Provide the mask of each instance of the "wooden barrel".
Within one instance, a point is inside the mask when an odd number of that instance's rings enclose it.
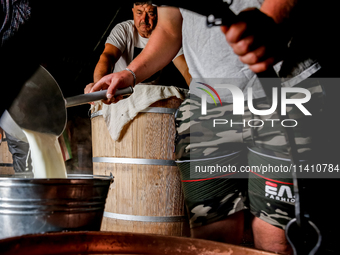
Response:
[[[92,114],[93,171],[95,175],[108,175],[112,173],[115,178],[114,188],[109,191],[104,214],[101,230],[106,231],[123,231],[139,233],[148,233],[178,236],[189,236],[188,220],[185,214],[185,208],[179,172],[174,160],[174,144],[175,132],[174,113],[183,101],[174,97],[154,103],[144,111],[139,113],[133,120],[124,127],[118,143],[111,138],[104,120],[99,111]]]
[[[0,144],[0,175],[11,175],[15,173],[14,171],[13,164],[12,154],[9,151],[7,141],[5,136],[2,140],[2,141]]]

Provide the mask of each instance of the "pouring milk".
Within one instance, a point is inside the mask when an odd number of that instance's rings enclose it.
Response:
[[[58,142],[58,138],[55,134],[42,133],[29,130],[23,129],[28,141],[30,146],[34,177],[35,178],[67,178],[66,169],[61,150],[60,146]]]

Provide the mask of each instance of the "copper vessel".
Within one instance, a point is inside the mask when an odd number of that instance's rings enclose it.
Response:
[[[103,232],[91,231],[89,232],[58,232],[52,233],[27,235],[0,240],[0,249],[2,255],[24,254],[29,255],[72,254],[154,254],[209,255],[215,255],[219,254],[230,255],[272,255],[275,254],[258,250],[239,246],[193,238],[148,234],[120,232]]]

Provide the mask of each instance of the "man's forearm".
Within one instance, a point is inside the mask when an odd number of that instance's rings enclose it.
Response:
[[[100,59],[97,64],[94,71],[93,78],[95,83],[101,79],[104,76],[112,72],[114,65],[112,65],[110,61],[105,57],[101,56]]]
[[[274,19],[274,20],[277,24],[281,24],[288,21],[291,17],[291,15],[295,8],[297,4],[298,0],[265,0],[262,5],[260,9],[261,11],[270,17]]]
[[[149,40],[146,46],[140,54],[128,66],[129,70],[123,70],[123,71],[111,74],[105,76],[96,83],[95,83],[90,92],[94,92],[103,89],[107,89],[107,100],[103,100],[104,103],[109,104],[117,100],[113,97],[116,89],[123,88],[137,84],[143,81],[162,68],[172,60],[178,52],[182,43],[182,18],[181,14],[177,8],[163,7],[158,12],[158,23]]]

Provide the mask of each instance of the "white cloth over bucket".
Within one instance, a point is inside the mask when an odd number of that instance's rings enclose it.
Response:
[[[101,104],[103,116],[109,132],[113,140],[117,141],[121,138],[120,135],[122,130],[124,126],[136,117],[139,112],[144,110],[154,103],[161,100],[169,98],[174,96],[180,99],[184,100],[188,91],[187,89],[178,88],[174,86],[143,85],[138,85],[134,87],[134,91],[131,96],[123,100],[121,100],[117,103],[108,105],[104,104],[100,101],[95,102],[95,105],[91,106],[91,110],[94,112],[98,111]]]

